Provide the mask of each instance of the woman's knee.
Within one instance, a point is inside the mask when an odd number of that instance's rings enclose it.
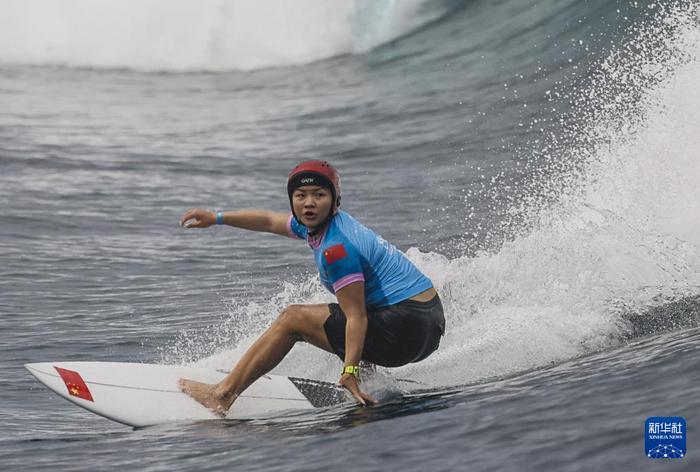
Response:
[[[279,313],[276,324],[290,332],[297,334],[300,326],[304,320],[304,309],[303,305],[289,305]]]

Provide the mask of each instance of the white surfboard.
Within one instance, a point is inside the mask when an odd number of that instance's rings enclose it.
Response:
[[[226,371],[216,369],[148,364],[104,362],[49,362],[24,365],[32,375],[54,392],[73,403],[92,412],[112,420],[134,427],[139,427],[177,421],[215,419],[220,418],[180,390],[177,382],[181,377],[208,383],[216,383],[226,376]],[[343,402],[346,398],[343,390],[332,383],[274,375],[265,375],[252,384],[236,401],[226,417],[232,419],[248,419],[293,409],[307,409],[328,406]]]

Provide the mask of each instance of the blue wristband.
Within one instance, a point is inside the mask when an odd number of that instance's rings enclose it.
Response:
[[[221,225],[224,224],[223,217],[223,212],[221,211],[217,211],[216,216],[216,223],[217,225]]]

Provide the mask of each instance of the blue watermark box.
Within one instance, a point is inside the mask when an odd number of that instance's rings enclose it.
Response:
[[[645,422],[645,452],[648,457],[654,459],[678,459],[683,458],[686,454],[686,420],[682,417],[648,417]]]

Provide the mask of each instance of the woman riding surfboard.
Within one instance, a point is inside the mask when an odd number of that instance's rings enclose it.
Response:
[[[442,304],[432,282],[414,266],[402,252],[339,208],[341,199],[340,175],[327,161],[304,161],[290,172],[287,187],[292,214],[257,210],[214,212],[202,209],[190,209],[183,214],[180,224],[186,228],[204,228],[217,224],[276,234],[305,240],[312,249],[322,283],[337,299],[338,303],[290,305],[281,312],[276,320],[246,352],[227,377],[217,384],[207,384],[186,379],[179,380],[181,389],[202,404],[220,415],[225,414],[240,394],[257,379],[275,367],[298,341],[304,341],[339,356],[345,364],[338,382],[362,405],[377,403],[375,399],[360,389],[358,381],[360,360],[387,367],[395,367],[423,360],[438,348],[445,326]]]

